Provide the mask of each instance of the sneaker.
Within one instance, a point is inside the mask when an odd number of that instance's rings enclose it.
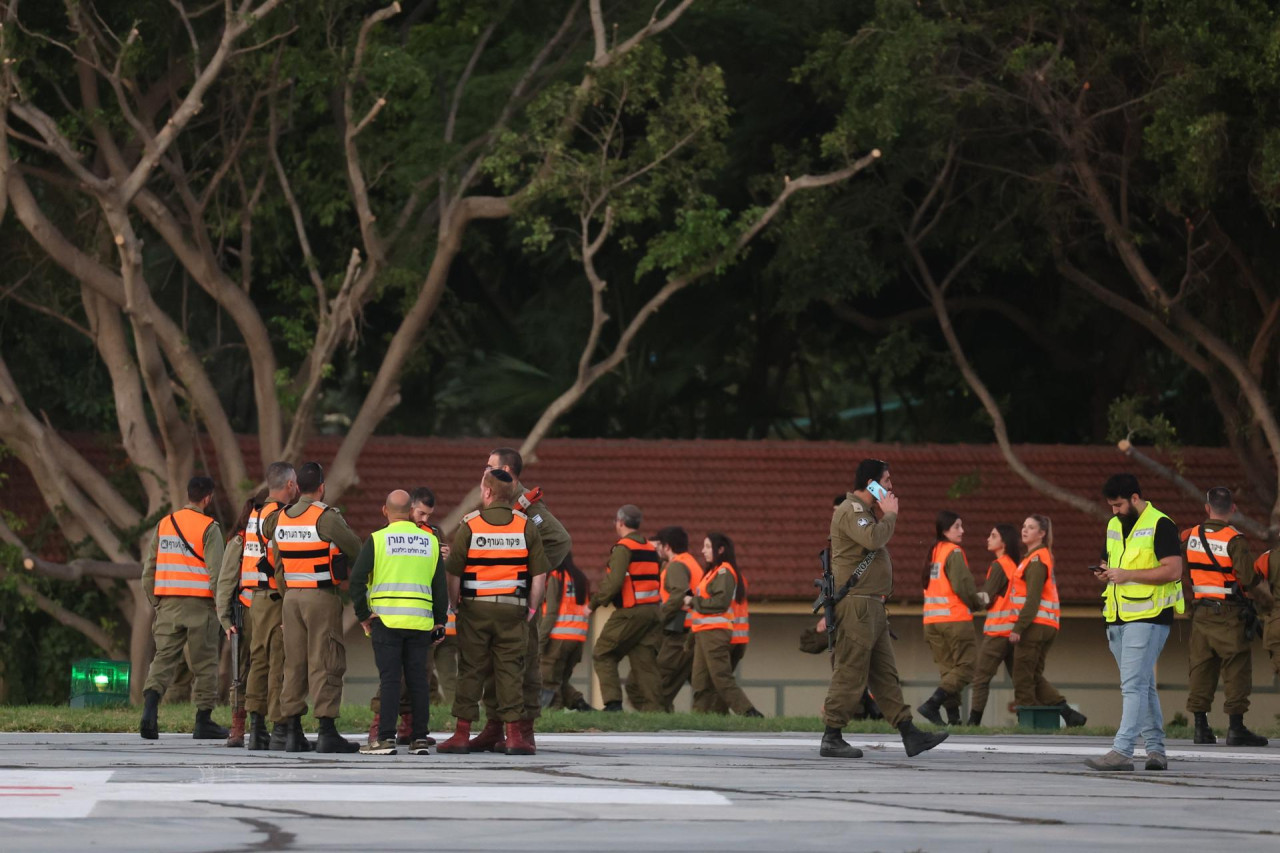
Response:
[[[397,754],[396,742],[394,738],[386,740],[380,739],[373,742],[364,744],[359,747],[360,754],[371,755],[392,755]]]
[[[430,746],[433,745],[433,740],[429,739],[422,739],[414,740],[409,749],[409,754],[414,755],[426,755],[430,754]]]
[[[1151,771],[1165,771],[1168,767],[1166,754],[1161,752],[1149,752],[1143,769]]]
[[[1088,759],[1084,762],[1091,769],[1102,771],[1132,771],[1134,767],[1131,758],[1123,755],[1116,750],[1112,750],[1100,758]]]

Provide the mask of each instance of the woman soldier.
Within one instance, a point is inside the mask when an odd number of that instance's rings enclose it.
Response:
[[[693,710],[699,712],[713,712],[720,701],[736,714],[751,717],[764,716],[753,706],[735,680],[731,656],[732,636],[738,604],[745,600],[745,585],[737,565],[733,543],[726,535],[712,532],[703,542],[703,557],[708,567],[692,596],[686,596],[685,605],[693,614],[694,661],[692,670]]]
[[[939,710],[946,707],[948,725],[957,725],[961,722],[960,701],[963,689],[972,681],[976,651],[973,612],[982,606],[964,553],[960,546],[964,531],[962,519],[954,512],[944,510],[938,513],[935,524],[936,541],[922,572],[924,634],[941,675],[939,685],[934,692],[917,710],[924,718],[937,725],[945,724]]]

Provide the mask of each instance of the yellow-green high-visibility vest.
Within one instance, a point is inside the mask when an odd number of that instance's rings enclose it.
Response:
[[[439,542],[433,534],[406,520],[394,522],[372,534],[374,546],[374,563],[368,594],[369,607],[385,626],[391,628],[429,631],[434,629],[432,583],[439,563]]]
[[[1128,622],[1153,618],[1169,606],[1173,606],[1176,613],[1183,613],[1185,609],[1181,579],[1157,585],[1135,582],[1109,583],[1103,593],[1104,603],[1104,618],[1108,621]],[[1149,502],[1126,537],[1122,532],[1120,516],[1114,516],[1108,524],[1106,545],[1108,566],[1129,571],[1156,568],[1161,564],[1154,551],[1154,537],[1158,520],[1168,517]]]

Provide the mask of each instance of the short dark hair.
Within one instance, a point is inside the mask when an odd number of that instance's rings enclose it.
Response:
[[[656,535],[656,539],[675,553],[683,553],[688,551],[689,543],[687,532],[681,526],[668,526],[659,530]]]
[[[616,519],[632,530],[638,530],[643,522],[643,514],[639,507],[628,504],[619,508],[616,514]]]
[[[433,491],[429,487],[421,486],[411,491],[411,504],[416,503],[420,503],[429,508],[434,508],[436,504],[436,498]]]
[[[1230,512],[1235,502],[1231,490],[1225,487],[1220,486],[1209,489],[1206,493],[1206,502],[1214,512],[1225,514]]]
[[[836,496],[833,501],[833,508],[841,505],[847,498],[847,494],[841,493]]]
[[[1138,479],[1135,475],[1127,473],[1121,473],[1110,476],[1103,486],[1102,491],[1103,496],[1109,500],[1128,499],[1135,494],[1141,497],[1142,493]]]
[[[314,494],[325,482],[324,470],[317,461],[303,463],[297,472],[297,480],[300,494]]]
[[[888,470],[888,463],[878,459],[868,458],[862,460],[856,468],[854,490],[864,490],[868,483],[873,480],[878,482]]]
[[[212,478],[204,476],[195,476],[190,479],[187,488],[187,496],[189,501],[193,503],[197,503],[212,495],[215,489],[215,484]]]
[[[490,456],[498,456],[500,466],[508,467],[517,477],[522,474],[523,462],[522,457],[518,450],[508,447],[500,447],[491,451]]]

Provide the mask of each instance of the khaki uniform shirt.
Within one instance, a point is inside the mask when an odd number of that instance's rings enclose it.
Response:
[[[538,529],[547,560],[551,568],[558,568],[570,553],[572,546],[572,540],[566,528],[548,509],[542,498],[530,504],[525,513]],[[521,494],[527,494],[529,490],[522,484],[518,484]]]
[[[852,589],[851,594],[891,596],[893,590],[892,563],[886,545],[893,535],[897,517],[897,513],[887,513],[878,520],[872,510],[864,505],[850,491],[846,500],[835,509],[831,523],[831,564],[837,590],[842,587],[868,552],[875,550],[876,555],[859,583]]]
[[[592,610],[611,603],[620,595],[631,559],[631,551],[624,545],[614,545],[611,551],[604,578],[600,586],[589,601]],[[637,532],[627,533],[626,538],[641,544],[647,544],[645,537]]]
[[[659,606],[659,619],[666,631],[674,633],[684,632],[685,616],[683,609],[683,597],[690,589],[691,575],[687,565],[680,560],[672,560],[664,565],[665,588],[669,596],[667,601]]]
[[[203,539],[204,558],[205,566],[210,575],[210,585],[213,590],[217,589],[224,552],[224,541],[220,526],[216,520],[205,531]],[[158,543],[156,535],[158,525],[152,532],[150,541],[144,552],[142,583],[145,592],[153,608],[158,605],[158,599],[154,592],[156,564],[158,553]],[[203,510],[192,504],[187,504],[183,508],[206,514]]]
[[[706,589],[709,597],[705,598],[695,595],[692,602],[692,608],[694,612],[705,614],[717,614],[729,611],[736,595],[736,584],[733,576],[728,570],[718,571],[713,567],[707,572],[716,572],[712,579],[708,581]]]
[[[951,553],[944,564],[944,571],[954,593],[963,602],[972,610],[978,610],[983,607],[977,597],[977,591],[972,574],[961,552],[957,550]]]
[[[352,531],[337,508],[331,506],[329,511],[324,512],[317,521],[316,530],[322,539],[336,545],[352,567],[358,558],[362,545],[360,538]],[[310,506],[318,501],[303,496],[294,504],[282,511],[290,518],[297,518]],[[284,577],[283,565],[278,552],[272,547],[272,558],[278,587],[283,594],[287,589]],[[269,541],[273,539],[279,516],[279,511],[267,517],[262,524],[263,536]]]

